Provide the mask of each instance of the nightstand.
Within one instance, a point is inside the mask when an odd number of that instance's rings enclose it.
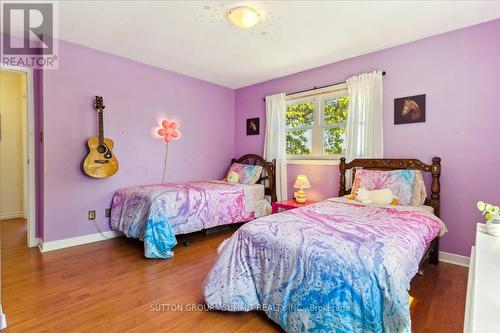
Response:
[[[287,200],[280,201],[274,202],[272,204],[272,214],[277,213],[280,208],[284,210],[288,210],[306,206],[317,203],[319,201],[311,201],[309,200],[304,203],[298,203],[293,199],[289,199]]]

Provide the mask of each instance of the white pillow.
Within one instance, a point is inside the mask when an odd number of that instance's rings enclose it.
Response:
[[[423,205],[425,202],[427,194],[425,184],[423,178],[422,172],[420,170],[416,170],[415,175],[415,182],[413,192],[412,205]]]

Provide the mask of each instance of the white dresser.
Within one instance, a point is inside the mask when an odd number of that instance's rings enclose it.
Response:
[[[500,237],[495,237],[487,234],[485,228],[485,224],[477,224],[475,246],[472,247],[468,277],[467,293],[464,326],[464,333],[496,333],[500,332]]]

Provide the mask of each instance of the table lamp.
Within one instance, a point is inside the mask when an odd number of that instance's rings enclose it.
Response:
[[[304,188],[308,189],[311,187],[309,182],[306,176],[304,175],[298,175],[294,184],[294,188],[298,188],[300,190],[296,192],[295,191],[294,195],[296,202],[301,203],[305,203],[307,200],[305,194]]]

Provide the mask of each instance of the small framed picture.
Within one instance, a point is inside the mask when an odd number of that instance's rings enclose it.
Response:
[[[421,122],[425,122],[426,102],[426,94],[418,95],[394,99],[394,124],[404,124]]]
[[[248,118],[246,122],[246,134],[249,135],[259,135],[260,123],[260,118]]]

